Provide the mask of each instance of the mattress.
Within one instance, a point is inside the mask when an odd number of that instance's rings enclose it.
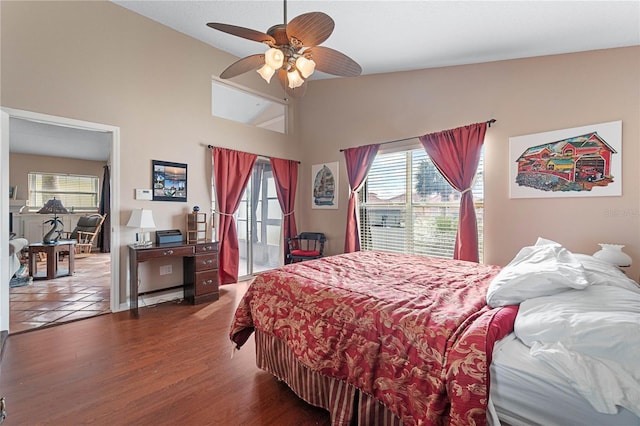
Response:
[[[611,415],[597,412],[588,401],[574,391],[570,384],[558,377],[551,368],[541,361],[530,356],[528,348],[512,333],[495,344],[490,372],[490,399],[488,409],[490,424],[496,425],[507,424],[512,426],[529,425],[565,425],[576,426],[580,425],[591,426],[640,426],[640,418],[624,408],[620,408],[617,414]]]

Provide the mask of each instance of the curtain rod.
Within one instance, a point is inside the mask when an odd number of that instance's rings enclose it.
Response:
[[[401,142],[419,138],[420,137],[424,135],[418,135],[420,136],[415,136],[406,138],[388,141],[378,143],[378,145],[385,145],[385,144]],[[486,121],[488,127],[491,127],[491,124],[495,123],[498,120],[494,119],[491,119]],[[342,152],[346,149],[340,149],[340,152]]]
[[[259,157],[270,158],[268,159],[275,158],[279,158],[277,157],[273,157],[265,155],[258,154],[254,154],[257,155]],[[208,148],[211,149],[215,148],[215,146],[211,145],[207,145]],[[300,161],[292,160],[295,161],[299,164],[301,164],[301,162]]]

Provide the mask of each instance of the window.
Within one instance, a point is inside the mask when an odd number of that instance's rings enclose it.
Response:
[[[95,176],[43,173],[28,173],[28,186],[30,211],[37,211],[50,199],[55,198],[61,200],[63,205],[70,211],[97,211],[99,200],[99,179]]]
[[[364,187],[360,193],[360,229],[362,250],[382,250],[447,258],[453,258],[455,240],[458,223],[460,194],[452,188],[436,168],[424,150],[420,148],[397,152],[381,153],[377,155],[369,173]],[[482,261],[483,243],[483,155],[481,155],[475,183],[472,189],[478,222],[480,260]]]
[[[212,81],[212,115],[218,117],[265,129],[282,133],[287,133],[287,105],[281,102],[259,95],[245,91],[240,89],[217,81]]]

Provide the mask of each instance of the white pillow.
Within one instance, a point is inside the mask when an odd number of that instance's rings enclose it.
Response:
[[[540,237],[538,237],[537,242],[536,240],[535,246],[550,245],[562,246],[561,245],[561,244],[551,240]]]
[[[524,247],[516,256],[492,281],[488,289],[486,299],[489,306],[493,307],[517,304],[531,298],[555,294],[570,289],[582,289],[589,285],[584,268],[574,255],[559,244],[543,239],[539,239],[535,246]]]
[[[605,285],[594,285],[582,290],[573,290],[550,296],[524,301],[520,306],[514,325],[514,333],[525,344],[531,347],[535,341],[549,344],[559,342],[566,346],[569,350],[604,359],[609,359],[620,363],[640,380],[640,364],[637,359],[640,352],[640,293],[623,288]]]

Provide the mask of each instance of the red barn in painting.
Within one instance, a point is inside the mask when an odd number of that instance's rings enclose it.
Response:
[[[569,138],[528,148],[517,160],[518,166],[518,175],[525,174],[543,174],[554,175],[571,182],[585,181],[592,182],[601,180],[606,178],[611,179],[611,157],[616,151],[595,132]]]

